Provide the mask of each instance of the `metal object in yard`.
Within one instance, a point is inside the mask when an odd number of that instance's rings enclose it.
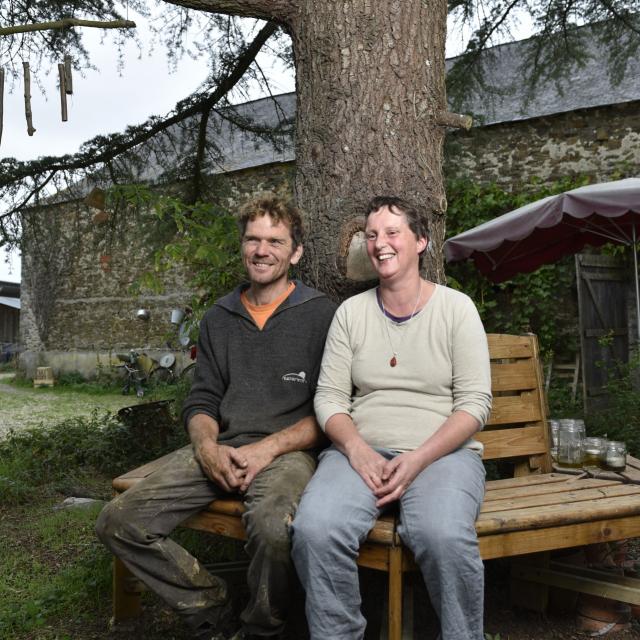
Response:
[[[170,405],[174,400],[160,400],[124,407],[118,411],[118,418],[134,432],[144,442],[158,442],[165,447],[169,435],[174,425],[174,420],[170,411]]]
[[[181,309],[173,309],[171,312],[171,318],[170,322],[175,325],[180,325],[182,322],[184,318],[184,311]]]

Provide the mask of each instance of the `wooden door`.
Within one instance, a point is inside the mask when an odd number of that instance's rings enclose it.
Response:
[[[607,403],[606,385],[615,374],[616,363],[628,363],[629,345],[629,336],[627,312],[627,274],[621,261],[611,256],[577,254],[576,266],[583,387],[583,394],[586,414],[591,410],[605,407]]]

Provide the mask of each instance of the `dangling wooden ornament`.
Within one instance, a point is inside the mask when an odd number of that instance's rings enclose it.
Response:
[[[4,89],[5,73],[4,68],[0,68],[0,141],[1,143],[3,128],[3,123],[4,93]]]
[[[64,123],[68,120],[67,101],[66,97],[67,93],[66,91],[65,70],[65,66],[62,62],[58,64],[59,78],[59,83],[61,106],[61,118]]]
[[[29,62],[23,61],[24,90],[25,108],[25,115],[27,123],[27,131],[29,136],[33,136],[36,130],[33,126],[33,119],[31,107],[30,78],[30,73]]]
[[[72,60],[70,55],[65,55],[64,58],[65,82],[65,87],[67,95],[73,95],[72,67]]]

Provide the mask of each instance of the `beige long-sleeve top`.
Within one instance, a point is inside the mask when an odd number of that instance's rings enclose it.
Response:
[[[410,320],[398,324],[385,316],[379,306],[375,288],[348,299],[337,310],[328,334],[314,403],[318,421],[323,430],[330,416],[341,413],[350,415],[360,433],[368,444],[400,451],[414,450],[431,436],[453,412],[463,410],[478,420],[482,427],[488,418],[491,407],[491,384],[489,356],[486,335],[475,306],[469,297],[457,291],[437,285],[433,295],[423,309]],[[463,445],[481,452],[482,444],[471,439]],[[397,353],[397,366],[391,367],[390,362],[394,349]]]

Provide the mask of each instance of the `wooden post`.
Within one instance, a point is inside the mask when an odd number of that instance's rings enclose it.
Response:
[[[61,118],[63,122],[66,122],[68,119],[66,92],[65,70],[65,65],[61,63],[58,64],[59,78],[59,83],[61,106]]]
[[[403,580],[402,563],[402,547],[394,544],[389,548],[389,579],[388,586],[389,590],[388,597],[388,640],[401,640],[402,634],[402,584]]]
[[[140,591],[141,590],[139,581],[132,575],[122,561],[114,557],[113,564],[113,614],[114,622],[117,623],[139,617],[141,613]]]
[[[72,68],[72,60],[70,55],[65,55],[64,58],[65,82],[65,86],[66,92],[69,95],[73,94]]]
[[[4,68],[0,68],[0,143],[2,138],[3,124],[3,109],[4,93],[4,89],[5,73]]]
[[[33,126],[33,122],[31,106],[30,81],[30,75],[29,62],[23,60],[24,88],[25,110],[25,115],[27,123],[27,131],[29,136],[33,136],[36,130]]]

